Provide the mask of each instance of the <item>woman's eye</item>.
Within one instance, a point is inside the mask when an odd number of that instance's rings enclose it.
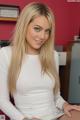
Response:
[[[40,31],[40,28],[36,27],[34,27],[34,30],[38,32]]]
[[[50,34],[50,30],[46,30],[46,33],[49,34]]]

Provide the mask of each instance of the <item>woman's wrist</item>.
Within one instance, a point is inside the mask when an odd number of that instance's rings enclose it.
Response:
[[[67,103],[66,101],[63,105],[63,109],[65,109],[67,105],[69,105],[68,101]]]

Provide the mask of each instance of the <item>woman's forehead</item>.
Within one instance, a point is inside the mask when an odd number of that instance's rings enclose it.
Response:
[[[40,26],[48,28],[50,28],[50,25],[48,19],[44,16],[39,16],[35,17],[32,21],[31,24]]]

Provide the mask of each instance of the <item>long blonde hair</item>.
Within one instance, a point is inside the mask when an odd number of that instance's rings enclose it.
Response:
[[[27,44],[26,36],[26,32],[27,28],[31,21],[32,23],[33,19],[35,19],[36,16],[44,16],[48,19],[50,26],[51,30],[49,38],[41,48],[40,50],[40,54],[39,55],[42,68],[42,71],[46,73],[52,77],[53,80],[55,77],[55,90],[54,88],[55,94],[59,89],[60,85],[59,84],[59,79],[56,68],[54,58],[54,43],[55,29],[54,31],[55,27],[55,23],[54,16],[52,12],[49,7],[46,7],[48,6],[41,3],[37,3],[33,2],[35,3],[31,3],[24,7],[24,8],[21,13],[17,22],[13,36],[12,45],[12,53],[11,62],[9,70],[8,79],[8,84],[10,93],[13,93],[16,89],[16,82],[18,78],[20,71],[22,63],[23,58],[26,52]]]

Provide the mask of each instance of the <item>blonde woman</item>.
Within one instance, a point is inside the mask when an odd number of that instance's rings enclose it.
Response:
[[[58,74],[58,57],[57,53],[54,49],[54,41],[55,23],[54,16],[51,11],[50,8],[43,4],[39,3],[32,3],[23,8],[17,23],[13,37],[12,44],[8,47],[3,47],[0,51],[0,109],[8,116],[12,119],[15,120],[45,120],[57,120],[58,118],[63,119],[63,118],[59,117],[65,114],[69,116],[71,115],[70,112],[73,109],[80,111],[80,108],[77,106],[73,106],[67,103],[60,95],[60,86]],[[15,105],[12,104],[9,97],[10,93],[12,97],[13,97]]]

